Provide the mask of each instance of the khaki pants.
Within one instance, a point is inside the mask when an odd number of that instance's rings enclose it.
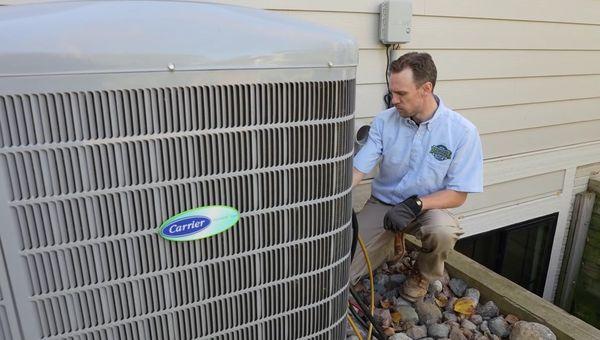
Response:
[[[464,233],[458,221],[449,211],[441,209],[426,210],[421,214],[406,228],[405,233],[411,234],[421,240],[423,248],[417,259],[417,265],[423,277],[431,281],[443,277],[444,262],[458,239]],[[371,197],[357,216],[359,227],[359,234],[366,246],[373,271],[394,255],[394,244],[395,234],[382,228],[384,216],[391,206],[382,203]],[[365,260],[360,247],[357,248],[350,270],[350,281],[353,285],[364,275],[368,272]]]

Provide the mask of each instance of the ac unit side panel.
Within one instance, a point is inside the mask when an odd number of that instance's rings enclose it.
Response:
[[[355,79],[303,80],[301,75],[286,81],[268,82],[262,74],[262,81],[222,85],[193,82],[183,86],[105,87],[87,91],[55,91],[0,94],[0,170],[5,177],[0,210],[12,226],[2,229],[2,242],[14,300],[27,339],[165,339],[344,338],[350,242],[351,183]],[[242,213],[238,225],[221,234],[193,242],[169,242],[157,236],[157,226],[173,215],[195,207],[216,204],[234,206]]]

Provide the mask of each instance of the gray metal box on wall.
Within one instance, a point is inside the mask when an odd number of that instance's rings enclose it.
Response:
[[[105,2],[72,2],[0,7],[0,279],[0,339],[245,339],[344,338],[349,264],[354,97],[357,47],[347,35],[268,12],[238,7],[184,2],[109,1]],[[194,207],[221,204],[237,208],[241,217],[234,227],[213,237],[187,242],[172,242],[159,237],[157,229],[167,218]]]

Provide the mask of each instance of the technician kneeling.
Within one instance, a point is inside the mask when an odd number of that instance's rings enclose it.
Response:
[[[372,124],[367,141],[354,158],[353,187],[380,162],[379,171],[372,183],[372,195],[358,216],[361,238],[365,241],[373,266],[378,267],[394,254],[395,233],[410,233],[421,239],[423,248],[417,259],[417,270],[411,273],[403,285],[401,292],[402,296],[412,301],[425,296],[430,281],[441,278],[444,270],[444,262],[463,231],[455,217],[446,209],[460,206],[465,202],[468,193],[483,192],[483,166],[481,142],[476,127],[465,118],[445,106],[442,100],[433,93],[437,75],[436,67],[430,55],[426,53],[411,52],[404,55],[390,64],[390,86],[393,107],[378,114]],[[355,256],[351,266],[351,282],[354,283],[367,272],[365,260],[362,256]]]

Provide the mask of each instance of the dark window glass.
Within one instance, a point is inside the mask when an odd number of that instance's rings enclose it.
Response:
[[[550,257],[558,213],[550,215],[462,239],[457,242],[455,249],[490,269],[542,297]]]

